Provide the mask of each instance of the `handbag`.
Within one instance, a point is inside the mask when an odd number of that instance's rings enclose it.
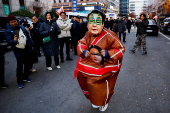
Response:
[[[51,41],[50,36],[43,38],[43,43],[46,43]]]
[[[43,38],[43,43],[47,43],[51,41],[51,40],[50,36],[46,36],[48,37]],[[51,31],[53,27],[53,22],[50,29]]]

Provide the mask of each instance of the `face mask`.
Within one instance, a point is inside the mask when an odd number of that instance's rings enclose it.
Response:
[[[100,13],[98,13],[98,18],[97,16],[96,20],[94,19],[93,14],[92,12],[90,19],[89,20],[89,24],[92,24],[101,25],[101,22]]]

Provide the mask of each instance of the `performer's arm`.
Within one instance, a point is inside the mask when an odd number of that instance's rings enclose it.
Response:
[[[125,51],[125,48],[121,42],[118,38],[117,36],[113,36],[113,37],[109,39],[109,43],[111,44],[110,49],[109,48],[108,53],[110,58],[113,62],[117,62],[118,60],[122,59],[122,57]]]
[[[83,59],[86,55],[87,58],[88,54],[87,56],[88,50],[88,48],[85,37],[84,37],[78,41],[77,52],[78,56],[82,57]]]

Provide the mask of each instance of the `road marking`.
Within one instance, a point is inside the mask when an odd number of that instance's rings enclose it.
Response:
[[[170,40],[170,38],[160,32],[159,33],[169,40]]]

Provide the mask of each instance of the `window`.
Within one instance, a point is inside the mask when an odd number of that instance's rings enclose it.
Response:
[[[67,2],[67,0],[64,0],[64,2]]]
[[[34,0],[37,1],[39,0]]]
[[[9,5],[9,0],[2,0],[3,4]]]
[[[72,0],[69,0],[69,2],[72,2]]]
[[[61,0],[59,0],[59,3],[61,3]]]
[[[19,0],[20,6],[24,6],[24,0]]]

